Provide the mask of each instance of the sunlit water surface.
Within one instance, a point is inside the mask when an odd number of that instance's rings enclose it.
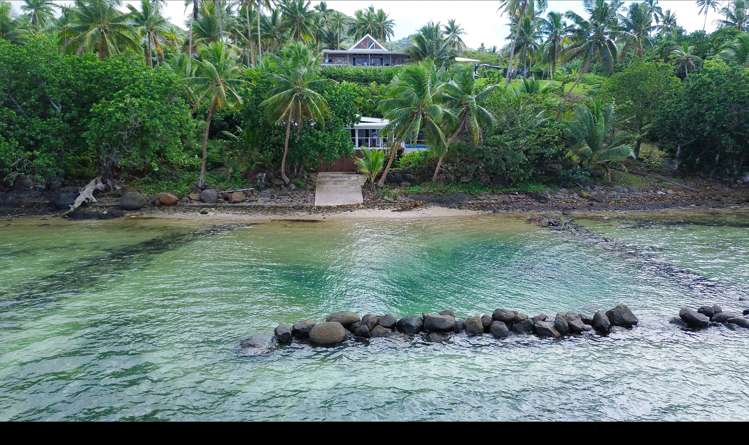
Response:
[[[667,322],[682,306],[716,302],[728,309],[741,309],[736,293],[695,289],[676,278],[646,270],[641,259],[617,255],[563,233],[541,229],[512,217],[474,217],[470,218],[266,223],[228,230],[202,231],[196,224],[141,220],[62,223],[50,220],[0,222],[0,420],[234,419],[243,420],[606,420],[749,419],[749,331],[714,328],[698,333],[686,332]],[[238,342],[252,334],[272,332],[275,325],[344,310],[402,315],[450,308],[460,316],[490,312],[500,306],[533,314],[607,309],[623,301],[640,317],[640,326],[630,331],[557,341],[515,337],[504,341],[458,337],[448,344],[386,339],[328,349],[293,346],[262,356],[241,355]],[[643,248],[656,259],[687,268],[741,292],[749,286],[749,217],[737,215],[725,227],[718,216],[705,217],[716,224],[643,224],[619,218],[579,221],[597,233]]]

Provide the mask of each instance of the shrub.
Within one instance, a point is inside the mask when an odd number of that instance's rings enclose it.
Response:
[[[397,66],[391,67],[372,67],[329,66],[321,68],[321,76],[339,82],[346,81],[366,85],[373,83],[384,84],[389,84],[393,77],[399,73],[401,68]]]
[[[662,147],[677,157],[681,168],[686,171],[704,173],[710,176],[739,177],[749,166],[749,121],[746,114],[749,109],[749,72],[740,67],[727,65],[722,60],[707,60],[702,71],[689,77],[685,82],[683,90],[663,106],[659,111],[654,130]]]

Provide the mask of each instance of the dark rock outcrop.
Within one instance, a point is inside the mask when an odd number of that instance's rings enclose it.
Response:
[[[539,320],[533,324],[533,328],[536,335],[542,338],[558,338],[562,335],[555,328],[553,322]]]
[[[279,344],[286,345],[291,343],[292,339],[292,330],[289,326],[281,324],[276,327],[274,331],[274,334]]]
[[[627,306],[623,304],[619,304],[614,308],[606,312],[606,316],[607,316],[612,325],[617,326],[623,327],[630,328],[638,324],[638,319]]]
[[[489,331],[490,326],[493,321],[492,317],[488,315],[485,314],[481,316],[481,320],[484,330],[485,333],[488,333]]]
[[[510,331],[505,322],[494,320],[490,326],[490,332],[494,338],[498,338],[499,339],[508,337],[510,335]]]
[[[570,333],[570,329],[569,324],[566,318],[563,314],[559,313],[555,316],[553,327],[558,331],[561,336],[565,336]]]
[[[369,338],[371,334],[368,325],[364,323],[360,323],[354,330],[353,333],[358,337]]]
[[[446,315],[432,314],[426,313],[428,314],[424,314],[424,319],[423,326],[425,331],[430,332],[449,332],[454,331],[455,323],[455,318],[450,315]]]
[[[529,335],[533,333],[533,323],[530,319],[526,319],[515,323],[511,324],[511,331],[516,334],[525,335]]]
[[[733,318],[740,317],[741,316],[737,313],[729,312],[721,312],[714,314],[709,320],[715,323],[724,323],[728,322],[728,320]]]
[[[292,334],[294,338],[303,339],[308,338],[311,330],[315,324],[315,322],[311,320],[303,320],[297,322],[293,324],[292,329]]]
[[[367,328],[371,331],[378,324],[379,318],[377,315],[371,314],[366,314],[361,318],[361,323],[367,326]]]
[[[55,209],[60,210],[69,210],[74,203],[78,195],[78,192],[60,192],[55,194],[52,203]]]
[[[119,204],[120,208],[124,210],[130,211],[139,210],[146,205],[146,200],[144,196],[137,192],[130,191],[125,193],[120,197]]]
[[[735,317],[727,320],[727,324],[728,323],[734,324],[743,328],[749,329],[749,320],[748,318],[740,317]]]
[[[606,314],[601,311],[597,311],[594,315],[592,322],[592,326],[598,334],[607,335],[611,330],[611,323]]]
[[[708,327],[710,320],[708,317],[693,310],[688,308],[682,308],[679,313],[679,316],[684,323],[689,327],[695,329],[702,329]]]
[[[423,328],[423,318],[419,316],[410,316],[399,319],[396,325],[399,332],[409,335],[413,335],[419,333]]]
[[[722,312],[722,308],[721,307],[717,305],[712,305],[714,306],[703,306],[699,308],[698,308],[697,312],[706,316],[709,318],[713,318],[713,316],[717,314]]]
[[[496,309],[492,315],[493,320],[502,322],[506,324],[511,324],[516,321],[517,312],[515,311],[504,309]]]
[[[199,198],[201,202],[212,204],[217,203],[219,195],[217,190],[213,189],[205,189],[199,193]]]
[[[241,354],[250,356],[266,354],[271,351],[274,347],[273,339],[271,337],[263,335],[255,335],[240,342]]]
[[[373,338],[378,337],[385,337],[390,336],[393,332],[392,330],[384,327],[380,325],[378,325],[370,332],[370,336]]]
[[[389,329],[393,329],[397,323],[397,319],[393,316],[389,314],[384,315],[378,318],[378,324],[383,327]]]
[[[484,327],[480,316],[474,316],[466,319],[465,322],[465,330],[467,335],[472,336],[482,335],[484,332]]]

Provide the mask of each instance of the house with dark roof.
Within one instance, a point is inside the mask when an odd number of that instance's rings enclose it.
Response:
[[[368,33],[347,50],[331,50],[327,49],[323,50],[323,66],[370,66],[377,67],[402,65],[409,62],[409,55],[401,52],[393,52],[386,49],[383,45],[370,35]]]

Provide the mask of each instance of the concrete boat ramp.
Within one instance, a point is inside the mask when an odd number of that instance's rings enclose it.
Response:
[[[320,172],[317,177],[315,196],[315,206],[326,207],[349,205],[358,205],[363,203],[362,187],[366,180],[366,176],[354,173],[330,172]]]

